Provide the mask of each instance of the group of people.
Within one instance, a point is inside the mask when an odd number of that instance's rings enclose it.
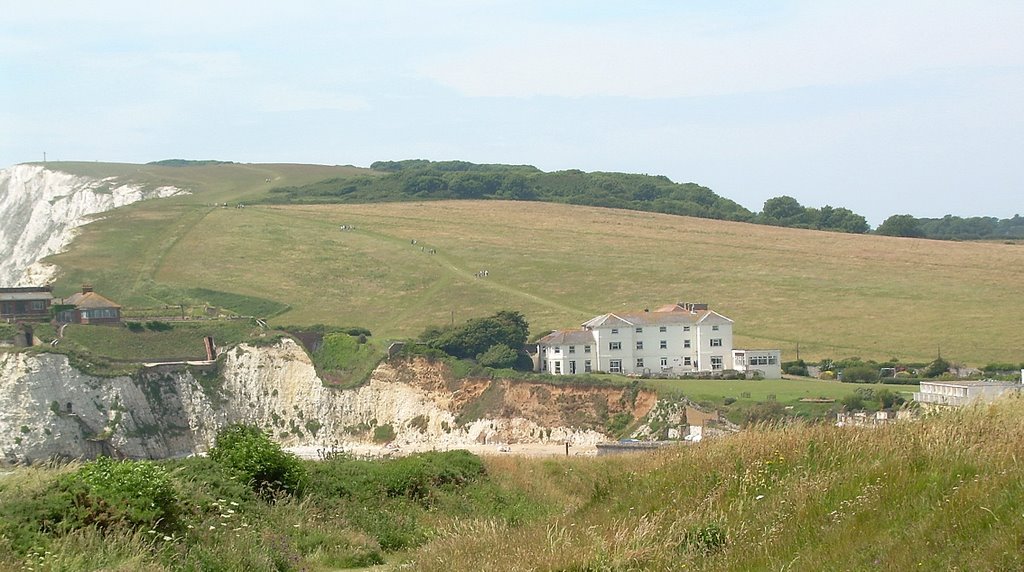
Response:
[[[428,248],[421,246],[420,248],[421,252],[424,252],[430,254],[436,254],[436,249],[432,248]],[[418,242],[419,241],[415,239],[411,239],[410,243],[415,246]]]

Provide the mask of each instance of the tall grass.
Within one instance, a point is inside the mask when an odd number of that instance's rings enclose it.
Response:
[[[556,488],[562,493],[547,493],[564,509],[554,516],[515,529],[486,522],[450,530],[416,553],[415,570],[640,570],[774,570],[879,569],[902,570],[1006,570],[1024,567],[1021,522],[1024,482],[1020,464],[1024,443],[1014,437],[1024,430],[1024,400],[1010,400],[991,407],[980,407],[880,429],[858,429],[797,425],[758,428],[730,438],[625,461],[600,459],[569,461],[556,465],[535,464],[517,472],[522,487]],[[569,474],[588,473],[584,482],[575,482]]]
[[[731,437],[634,456],[587,458],[477,458],[465,453],[432,454],[392,461],[370,462],[343,458],[309,465],[310,483],[303,496],[264,500],[206,459],[167,462],[181,500],[180,528],[169,534],[129,528],[78,528],[47,536],[30,527],[37,514],[61,514],[46,502],[54,482],[75,468],[21,468],[0,479],[0,569],[147,569],[288,570],[357,567],[387,561],[411,570],[1016,570],[1024,567],[1022,516],[1024,512],[1024,442],[1017,438],[1024,430],[1024,399],[1007,399],[995,404],[939,414],[916,421],[870,429],[794,424],[779,426],[762,425]]]

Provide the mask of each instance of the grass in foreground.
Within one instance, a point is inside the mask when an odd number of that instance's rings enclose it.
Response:
[[[555,487],[562,512],[519,527],[486,521],[464,522],[414,553],[415,570],[822,570],[834,569],[1009,570],[1024,567],[1020,515],[1024,505],[1024,482],[1019,461],[1024,447],[1018,440],[1004,438],[1024,430],[1024,402],[1016,400],[873,430],[796,425],[778,429],[762,428],[722,440],[626,460],[543,461],[506,467],[523,487],[545,490]]]
[[[430,454],[387,463],[341,459],[305,464],[309,477],[303,497],[263,500],[208,458],[163,462],[181,504],[171,514],[180,528],[133,526],[117,521],[80,527],[53,485],[76,468],[20,468],[0,480],[0,569],[42,564],[57,569],[258,570],[343,569],[382,562],[409,570],[876,570],[1015,570],[1024,567],[1020,516],[1024,510],[1024,442],[1009,437],[1024,432],[1024,400],[1011,400],[875,429],[796,425],[775,428],[764,426],[727,438],[630,457],[535,459],[502,456],[481,460],[467,453]]]

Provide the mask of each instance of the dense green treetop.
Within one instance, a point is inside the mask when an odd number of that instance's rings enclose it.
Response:
[[[846,208],[828,205],[818,208],[802,206],[795,198],[784,195],[768,199],[760,213],[755,213],[699,184],[673,182],[665,176],[572,170],[546,172],[529,165],[478,164],[462,161],[413,160],[379,161],[370,165],[376,174],[328,179],[305,185],[273,188],[263,202],[278,204],[361,203],[421,200],[494,199],[550,202],[624,209],[791,227],[861,234],[871,230],[866,218]],[[966,240],[979,239],[1024,238],[1024,219],[1018,215],[1009,220],[986,217],[963,218],[950,215],[940,219],[917,219],[910,215],[892,215],[875,231],[880,235]]]
[[[902,215],[893,215],[888,218],[880,225],[876,231],[877,234],[901,237],[923,237],[924,233],[921,229],[917,220],[911,215],[906,214]]]
[[[709,189],[693,183],[678,184],[663,176],[599,172],[589,173],[577,170],[545,172],[529,165],[499,165],[477,164],[459,161],[434,162],[421,160],[374,162],[371,167],[383,175],[330,179],[303,186],[274,188],[266,201],[272,203],[359,203],[416,200],[485,199],[525,200],[607,207],[748,222],[754,214],[737,203],[719,196]]]
[[[763,209],[754,222],[778,226],[845,232],[858,234],[867,232],[870,228],[865,218],[848,209],[826,205],[820,209],[805,207],[792,197],[786,196],[782,196],[769,199],[764,203]]]

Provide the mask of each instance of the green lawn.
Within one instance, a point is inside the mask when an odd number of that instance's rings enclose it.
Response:
[[[225,346],[248,340],[263,333],[248,321],[203,321],[199,322],[175,322],[168,331],[154,331],[147,329],[136,333],[123,326],[104,326],[68,325],[64,330],[62,343],[84,351],[97,357],[115,360],[145,361],[170,358],[200,360],[205,359],[204,337],[212,335],[217,346]]]

